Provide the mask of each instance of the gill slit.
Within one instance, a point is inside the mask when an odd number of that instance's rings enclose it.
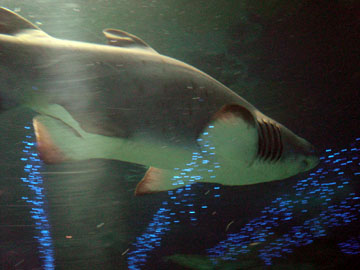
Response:
[[[258,150],[257,155],[260,160],[271,162],[275,162],[280,159],[283,151],[283,146],[282,142],[280,129],[278,125],[272,122],[262,119],[258,121]]]

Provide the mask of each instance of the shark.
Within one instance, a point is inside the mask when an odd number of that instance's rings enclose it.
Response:
[[[108,44],[95,44],[54,38],[43,31],[36,25],[11,10],[0,7],[0,99],[2,110],[18,106],[25,106],[36,112],[33,123],[39,155],[45,163],[52,164],[92,159],[111,159],[143,165],[149,168],[137,186],[134,194],[139,195],[169,190],[194,183],[194,174],[197,181],[233,186],[248,185],[284,179],[313,168],[318,164],[319,159],[314,146],[276,121],[265,115],[244,99],[215,79],[194,67],[183,62],[160,54],[139,37],[124,31],[110,28],[102,31]],[[210,145],[213,153],[212,162],[218,164],[215,177],[210,177],[210,164],[206,162],[197,165],[179,185],[173,186],[174,169],[184,169],[194,158],[194,153],[205,153]]]

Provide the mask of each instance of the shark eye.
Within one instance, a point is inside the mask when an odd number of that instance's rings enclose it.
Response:
[[[305,170],[309,167],[309,163],[308,160],[304,159],[301,161],[301,167],[304,171]]]

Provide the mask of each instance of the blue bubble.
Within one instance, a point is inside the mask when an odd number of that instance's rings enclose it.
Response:
[[[26,141],[22,141],[25,145],[22,151],[27,156],[20,159],[26,163],[24,166],[24,171],[25,177],[21,177],[20,180],[33,192],[33,196],[25,196],[21,198],[23,200],[31,206],[30,212],[36,226],[37,234],[34,238],[38,241],[38,249],[42,263],[43,269],[48,270],[55,269],[55,265],[54,250],[51,235],[51,228],[48,220],[47,213],[43,207],[47,204],[43,191],[44,189],[42,185],[43,181],[41,176],[38,171],[43,165],[39,158],[33,158],[38,156],[34,147],[36,142]],[[27,131],[33,133],[30,124],[24,127]],[[33,135],[25,135],[26,139],[31,139]]]
[[[216,177],[216,169],[220,168],[220,164],[215,161],[215,154],[212,150],[216,149],[209,142],[205,141],[203,145],[210,150],[201,150],[201,156],[199,152],[194,152],[192,155],[192,161],[186,164],[186,168],[174,168],[173,184],[174,186],[181,185],[185,185],[185,188],[180,188],[175,191],[168,191],[169,197],[165,204],[169,206],[167,213],[161,208],[154,214],[152,220],[141,237],[136,238],[136,240],[132,245],[127,255],[128,269],[134,270],[141,269],[145,264],[150,251],[161,246],[162,238],[166,232],[171,230],[171,224],[176,224],[180,222],[177,218],[178,215],[187,216],[192,224],[197,222],[197,217],[198,211],[192,208],[195,207],[194,200],[195,194],[192,189],[192,185],[188,184],[195,182],[201,179],[202,175],[196,175],[197,172],[206,171],[212,179]],[[203,204],[200,209],[206,210],[209,207]],[[216,198],[220,197],[220,194],[215,193],[213,196]],[[175,171],[181,170],[181,174],[175,174]],[[181,207],[186,207],[190,210],[181,210]],[[220,187],[215,187],[214,190],[219,191]],[[206,131],[202,135],[209,135]],[[203,139],[196,140],[200,143]],[[174,192],[178,196],[173,196]],[[143,239],[147,239],[147,241],[143,241]]]
[[[250,221],[237,233],[229,234],[226,239],[220,242],[212,248],[207,250],[215,265],[218,260],[241,260],[241,254],[250,253],[250,244],[261,240],[262,245],[252,247],[254,248],[266,265],[271,265],[274,258],[282,257],[291,252],[297,247],[310,244],[316,239],[327,235],[330,228],[345,226],[359,219],[360,203],[356,203],[360,198],[359,194],[354,192],[340,195],[344,198],[340,202],[333,188],[343,189],[345,184],[351,185],[352,177],[359,174],[355,167],[351,167],[351,162],[343,162],[349,159],[357,161],[359,146],[353,144],[351,153],[345,148],[331,155],[322,158],[322,162],[316,172],[310,173],[310,177],[298,181],[294,188],[294,198],[287,199],[290,195],[286,194],[275,199],[270,206],[265,207],[261,212],[263,215]],[[356,254],[359,249],[359,238],[352,238],[347,241],[339,244],[343,252],[349,254]],[[288,233],[278,234],[279,225],[289,227]],[[307,213],[307,218],[293,220],[293,215],[299,216],[299,213]],[[341,170],[336,166],[341,161]],[[339,156],[338,160],[331,160],[335,156]],[[316,211],[312,206],[317,204]],[[324,151],[331,152],[331,148]],[[356,143],[360,142],[357,138]]]

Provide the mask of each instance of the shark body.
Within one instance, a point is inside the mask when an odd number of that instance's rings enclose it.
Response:
[[[210,179],[206,165],[196,171],[202,182],[216,182],[227,185],[244,185],[283,179],[314,167],[319,162],[312,145],[272,119],[263,114],[248,102],[219,82],[197,69],[182,62],[158,53],[138,37],[120,30],[112,29],[103,30],[109,45],[92,44],[53,38],[19,15],[5,8],[0,9],[0,97],[11,105],[24,104],[40,114],[33,120],[39,152],[43,160],[48,163],[95,158],[113,159],[145,165],[151,167],[138,185],[136,195],[172,189],[173,168],[183,168],[193,159],[193,154],[204,151],[204,139],[213,146],[216,162],[222,166],[217,171],[216,180]]]

